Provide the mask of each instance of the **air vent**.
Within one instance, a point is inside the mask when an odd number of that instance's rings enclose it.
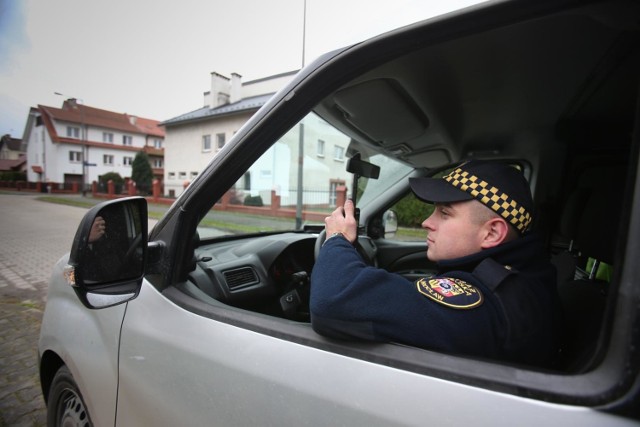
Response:
[[[253,268],[249,267],[244,267],[240,268],[223,272],[228,287],[231,291],[240,289],[260,282]]]

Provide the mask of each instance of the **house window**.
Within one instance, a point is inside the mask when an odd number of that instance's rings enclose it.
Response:
[[[123,165],[127,166],[131,166],[133,162],[133,157],[126,156],[124,157],[123,158]]]
[[[198,176],[198,172],[196,171],[192,171],[190,174],[190,178],[193,179],[197,177]]]
[[[325,153],[325,141],[319,139],[317,145],[317,156],[320,157],[324,157]]]
[[[113,133],[107,132],[103,132],[103,142],[106,143],[113,143],[113,137],[114,137]]]
[[[225,144],[225,134],[223,133],[219,133],[217,134],[216,135],[217,145],[217,149],[219,150],[223,148]]]
[[[66,129],[66,133],[67,137],[79,139],[80,137],[80,128],[72,126],[67,126]]]
[[[202,138],[202,150],[203,152],[207,152],[211,151],[211,135],[204,135]]]
[[[344,159],[344,148],[340,146],[336,145],[334,147],[334,160],[343,161]]]
[[[73,163],[77,163],[82,162],[82,152],[78,151],[69,151],[69,161]]]
[[[244,183],[244,189],[246,190],[250,190],[251,188],[251,177],[250,172],[246,172],[244,175],[243,179]]]
[[[185,179],[186,177],[186,172],[179,172],[178,174],[178,178],[181,179]]]
[[[113,165],[114,160],[114,156],[112,155],[103,155],[103,164],[106,165]]]
[[[132,136],[128,135],[123,135],[122,140],[123,145],[130,146],[132,145]]]
[[[175,172],[169,172],[168,175],[168,179],[175,179]]]
[[[156,168],[162,168],[163,166],[163,160],[161,159],[154,159],[153,162],[153,167]]]
[[[154,139],[153,146],[158,149],[162,148],[162,140],[160,139]]]

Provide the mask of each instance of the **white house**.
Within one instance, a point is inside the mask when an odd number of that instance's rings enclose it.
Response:
[[[63,102],[62,109],[40,105],[31,108],[25,129],[23,140],[27,145],[27,179],[31,182],[44,182],[61,183],[68,186],[74,183],[87,186],[109,172],[115,172],[124,178],[131,177],[133,159],[138,152],[144,151],[148,154],[154,174],[159,179],[163,179],[164,153],[164,130],[157,121],[95,108],[78,103],[75,99],[69,99]]]
[[[291,72],[243,83],[239,74],[233,73],[230,78],[215,72],[211,74],[211,90],[204,93],[204,107],[163,122],[166,130],[165,149],[165,194],[171,197],[178,196],[190,182],[211,160],[240,127],[279,90],[295,76],[296,72]],[[313,169],[319,172],[313,174],[315,182],[305,182],[305,188],[323,189],[328,194],[333,193],[338,185],[345,184],[346,174],[343,160],[349,140],[329,127],[311,124],[304,127],[304,159],[305,169]],[[275,189],[281,198],[283,206],[295,203],[296,195],[292,193],[296,188],[295,176],[289,173],[289,167],[271,171],[274,162],[269,160],[269,155],[288,159],[291,166],[298,165],[298,147],[300,139],[300,125],[292,129],[257,162],[236,186],[245,194],[258,195],[268,204],[270,191]],[[320,135],[318,129],[324,129],[325,134]],[[305,194],[305,203],[311,202]],[[313,120],[312,116],[304,120]]]

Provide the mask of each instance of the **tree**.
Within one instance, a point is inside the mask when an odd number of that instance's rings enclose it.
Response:
[[[153,177],[153,172],[149,162],[149,158],[145,152],[141,151],[136,154],[132,164],[132,179],[136,184],[137,191],[143,194],[148,194],[151,188]]]

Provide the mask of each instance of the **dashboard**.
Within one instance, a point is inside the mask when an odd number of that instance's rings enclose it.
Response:
[[[196,267],[189,275],[189,280],[209,296],[223,303],[281,317],[299,318],[301,314],[304,319],[308,313],[308,299],[309,279],[314,262],[314,250],[317,234],[287,232],[286,233],[254,237],[250,239],[219,241],[201,244],[195,251]]]

